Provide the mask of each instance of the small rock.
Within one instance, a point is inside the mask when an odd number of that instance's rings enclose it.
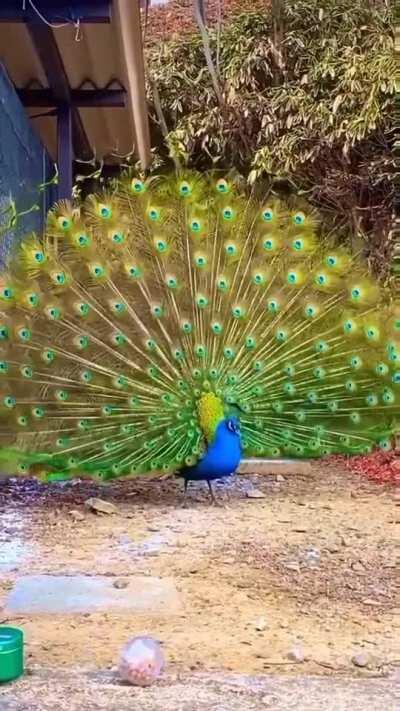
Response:
[[[261,698],[261,703],[265,706],[267,706],[275,708],[278,701],[278,698],[275,696],[265,696]]]
[[[128,581],[121,579],[117,579],[119,580],[114,581],[113,586],[114,588],[119,589],[123,589],[127,588],[129,584]]]
[[[379,601],[374,599],[368,598],[367,599],[363,599],[362,602],[365,605],[370,606],[374,606],[378,607],[382,605],[383,604]]]
[[[365,568],[361,561],[357,561],[353,563],[352,562],[351,567],[354,572],[361,573],[365,573]]]
[[[255,489],[253,489],[245,493],[247,497],[247,498],[254,499],[262,499],[266,498],[264,493],[259,490]]]
[[[361,651],[353,656],[352,659],[352,663],[356,666],[360,668],[364,668],[368,666],[370,662],[370,657],[368,653],[364,651]]]
[[[286,569],[294,571],[300,573],[300,568],[299,563],[295,562],[289,562],[284,564]]]
[[[233,565],[235,562],[235,558],[224,558],[221,562],[226,565]]]
[[[307,566],[307,567],[312,568],[318,567],[320,563],[320,553],[319,549],[315,548],[310,548],[305,552],[304,557],[304,561]]]
[[[255,627],[256,630],[261,632],[266,630],[267,626],[267,623],[264,617],[260,617],[256,622]]]
[[[279,473],[276,477],[276,482],[281,483],[285,482],[285,477],[280,474]]]
[[[84,514],[80,511],[76,510],[71,510],[70,512],[69,510],[69,515],[76,521],[83,521],[85,518]]]
[[[339,546],[335,545],[331,545],[327,548],[330,554],[335,554],[341,551],[340,550]]]
[[[305,656],[304,652],[302,648],[298,646],[293,646],[290,650],[287,655],[287,658],[291,661],[293,661],[297,663],[303,663],[305,660]]]
[[[116,514],[118,511],[117,507],[113,504],[102,499],[98,498],[90,498],[85,501],[85,505],[88,509],[93,511],[97,513],[101,513],[110,515],[112,514]]]

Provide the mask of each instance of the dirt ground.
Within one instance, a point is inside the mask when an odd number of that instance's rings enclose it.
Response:
[[[31,481],[0,481],[1,530],[0,541],[0,623],[22,625],[27,635],[27,669],[49,668],[68,669],[81,667],[105,670],[113,669],[124,641],[137,634],[150,633],[163,643],[170,673],[219,672],[246,674],[387,676],[400,662],[399,578],[396,568],[400,518],[399,499],[394,490],[368,482],[328,464],[318,464],[310,474],[283,476],[240,476],[217,492],[223,507],[210,506],[205,487],[192,487],[188,508],[182,508],[181,482],[136,480],[101,486],[86,483],[41,485]],[[172,576],[183,601],[181,612],[166,615],[98,614],[21,617],[5,616],[2,606],[16,578],[39,573],[105,575],[118,581],[129,575]],[[83,504],[92,495],[116,504],[117,513],[110,515],[92,513]],[[355,667],[351,657],[361,650],[368,653],[368,667]],[[306,658],[302,663],[289,658],[294,647]]]

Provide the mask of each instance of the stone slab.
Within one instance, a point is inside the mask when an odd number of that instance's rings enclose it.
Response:
[[[253,458],[243,460],[239,468],[239,474],[244,474],[248,475],[252,474],[267,475],[275,475],[280,474],[284,476],[290,475],[309,474],[312,470],[313,464],[313,460],[268,459],[263,459]]]
[[[6,613],[27,615],[34,614],[70,614],[104,612],[123,613],[130,612],[152,614],[172,614],[181,608],[181,601],[172,579],[143,576],[126,577],[127,586],[121,589],[114,587],[115,578],[106,576],[87,576],[83,575],[67,576],[37,575],[23,577],[17,580],[6,601]]]

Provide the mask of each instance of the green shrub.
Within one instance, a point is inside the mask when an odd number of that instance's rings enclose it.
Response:
[[[285,0],[277,18],[270,7],[264,13],[248,11],[235,17],[226,25],[209,29],[210,48],[221,94],[218,100],[207,66],[200,32],[148,47],[149,99],[154,102],[153,88],[156,84],[168,132],[163,141],[156,113],[153,109],[153,135],[161,157],[174,156],[183,163],[202,168],[233,166],[248,176],[249,182],[266,177],[277,188],[283,186],[304,194],[333,218],[336,228],[343,227],[354,236],[367,236],[367,249],[379,270],[387,250],[386,238],[390,222],[392,198],[391,175],[391,134],[394,87],[393,35],[388,3],[384,0]]]

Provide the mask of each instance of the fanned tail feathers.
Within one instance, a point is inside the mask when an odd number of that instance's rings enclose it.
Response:
[[[148,471],[172,471],[197,462],[221,417],[235,409],[240,415],[244,451],[246,455],[311,457],[337,452],[356,453],[369,451],[375,444],[388,449],[399,417],[400,313],[389,292],[369,277],[364,263],[320,236],[317,215],[299,210],[291,212],[275,200],[262,201],[246,194],[234,180],[189,173],[171,178],[124,178],[103,195],[92,196],[82,205],[59,204],[49,214],[47,231],[42,241],[32,234],[18,247],[0,284],[1,338],[0,387],[1,440],[4,458],[21,471],[62,471],[67,475],[85,472],[105,478]]]

